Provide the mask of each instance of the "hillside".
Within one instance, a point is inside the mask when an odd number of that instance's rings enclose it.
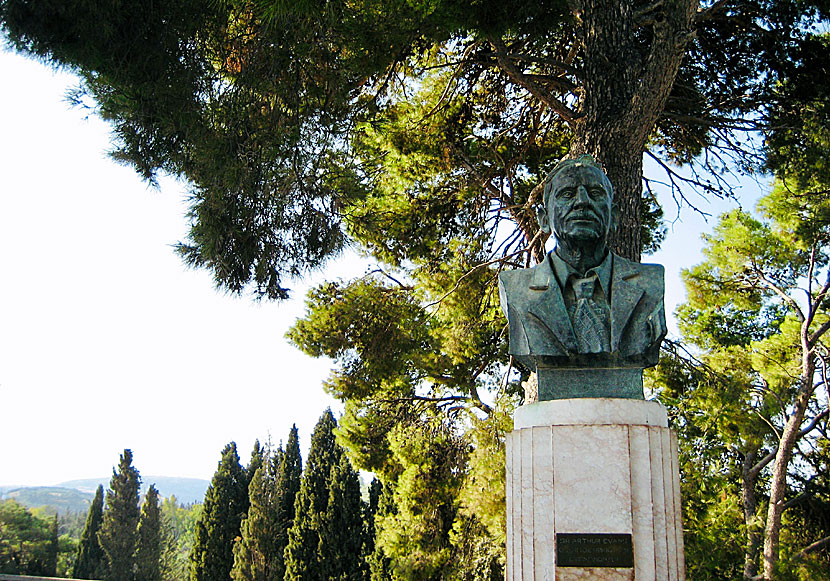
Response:
[[[175,496],[180,504],[188,504],[202,501],[210,481],[200,479],[159,476],[142,476],[142,495],[152,483],[163,497]],[[70,488],[93,494],[99,484],[103,485],[105,490],[109,486],[110,477],[105,478],[72,480],[60,483],[56,486]]]
[[[83,512],[87,511],[98,485],[103,485],[106,491],[110,478],[72,480],[60,483],[55,486],[21,487],[0,487],[0,499],[12,499],[25,506],[32,508],[44,506],[52,507],[59,512]],[[162,497],[175,496],[180,504],[190,504],[202,501],[209,482],[201,479],[155,476],[142,477],[142,495],[151,484],[155,484]]]
[[[55,509],[58,513],[73,512],[86,512],[93,498],[94,494],[71,488],[59,487],[25,487],[9,490],[4,490],[0,495],[1,499],[12,499],[20,504],[30,508],[45,506]]]

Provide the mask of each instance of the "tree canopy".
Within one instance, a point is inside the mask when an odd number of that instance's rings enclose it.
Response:
[[[695,534],[691,535],[693,552],[701,546],[736,551],[742,558],[742,575],[749,580],[762,572],[764,580],[800,571],[798,578],[822,579],[816,571],[827,570],[827,554],[819,550],[830,541],[830,493],[824,477],[828,448],[826,382],[827,349],[824,338],[830,326],[828,307],[830,234],[827,192],[800,190],[784,180],[759,203],[757,216],[739,209],[721,216],[712,234],[705,237],[705,261],[684,273],[689,301],[678,310],[683,337],[702,351],[686,368],[673,358],[664,361],[657,373],[666,386],[662,396],[675,410],[685,453],[684,469],[689,477],[687,514]],[[733,559],[701,554],[697,566],[708,563],[722,570]],[[721,481],[720,499],[714,486],[708,494],[694,488],[702,482],[711,487]],[[719,535],[739,542],[715,542]]]
[[[647,151],[663,161],[691,164],[719,172],[728,159],[756,168],[764,155],[747,144],[743,131],[765,130],[776,150],[793,145],[789,115],[816,90],[815,67],[826,66],[828,49],[810,27],[827,16],[824,2],[791,0],[626,2],[607,0],[534,3],[488,0],[482,2],[389,0],[331,1],[321,3],[251,2],[247,0],[121,3],[42,0],[2,0],[0,22],[13,48],[76,71],[83,79],[75,98],[112,122],[116,145],[113,155],[152,180],[158,170],[182,176],[192,182],[190,238],[178,247],[189,264],[211,268],[218,284],[237,292],[247,287],[273,299],[287,296],[287,280],[319,265],[351,239],[386,261],[437,259],[455,240],[482,239],[491,244],[501,223],[516,235],[481,257],[542,249],[532,211],[543,175],[563,154],[591,153],[604,163],[616,188],[620,220],[614,247],[632,259],[640,255],[642,216],[654,208],[642,202],[642,154]],[[717,192],[719,184],[704,177],[692,180],[706,192]],[[675,183],[682,178],[666,165]]]

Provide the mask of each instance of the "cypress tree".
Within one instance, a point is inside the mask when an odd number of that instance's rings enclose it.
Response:
[[[245,469],[248,486],[250,486],[251,481],[252,481],[257,470],[262,465],[265,460],[266,453],[266,449],[260,444],[259,440],[256,440],[252,451],[250,460],[248,465]]]
[[[132,451],[126,448],[120,459],[118,469],[114,471],[106,497],[106,505],[99,534],[99,542],[106,557],[106,569],[104,577],[108,581],[129,581],[134,578],[135,556],[139,515],[139,499],[140,477],[138,471],[132,467]]]
[[[394,499],[394,489],[390,484],[382,485],[378,480],[374,480],[370,489],[369,511],[372,519],[367,519],[367,527],[371,521],[372,528],[371,535],[372,551],[367,556],[370,581],[387,581],[392,578],[391,560],[385,553],[382,547],[377,541],[377,534],[380,529],[380,520],[385,516],[393,514],[397,511]]]
[[[339,456],[339,461],[331,468],[327,509],[320,528],[319,546],[323,555],[321,565],[326,579],[358,580],[364,578],[365,564],[363,553],[364,528],[363,523],[364,506],[361,497],[359,477],[343,451]]]
[[[303,581],[309,579],[362,579],[361,559],[362,527],[362,511],[358,477],[345,455],[344,449],[336,443],[333,431],[337,424],[331,412],[327,410],[320,419],[313,433],[307,464],[296,499],[294,524],[289,531],[289,539],[285,554],[286,568],[285,581]]]
[[[247,515],[241,522],[241,537],[234,545],[234,564],[230,577],[236,581],[282,581],[274,572],[276,545],[276,539],[278,524],[276,519],[278,514],[277,508],[276,483],[270,458],[265,457],[266,461],[257,468],[249,487],[249,498],[250,504]]]
[[[45,565],[46,575],[53,576],[57,576],[58,542],[58,516],[55,514],[50,525],[49,534],[49,539],[45,559]]]
[[[232,442],[225,447],[217,470],[206,493],[202,513],[196,524],[194,545],[190,557],[191,581],[225,581],[229,579],[234,560],[233,553],[234,540],[240,533],[241,521],[248,509],[247,476],[239,461],[236,444]]]
[[[285,550],[289,541],[289,531],[293,525],[295,517],[295,507],[296,497],[301,485],[302,471],[302,462],[299,445],[298,430],[294,424],[289,433],[286,448],[279,458],[274,458],[277,474],[278,520],[278,526],[276,544],[277,556],[275,570],[281,581],[285,575]]]
[[[162,542],[161,519],[158,490],[152,484],[145,495],[138,526],[138,537],[136,555],[136,581],[161,581],[161,560]]]
[[[294,425],[289,434],[287,449],[281,446],[271,453],[268,449],[263,457],[263,461],[256,471],[249,487],[250,507],[241,527],[241,538],[234,546],[235,561],[231,576],[236,581],[281,581],[285,578],[284,553],[288,537],[288,530],[293,523],[295,498],[299,488],[302,471],[297,430]]]
[[[99,485],[89,510],[78,548],[77,558],[73,568],[72,576],[77,579],[100,579],[104,573],[105,556],[99,543],[98,536],[102,523],[103,513],[103,486]]]

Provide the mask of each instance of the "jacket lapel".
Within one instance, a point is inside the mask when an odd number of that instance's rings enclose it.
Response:
[[[640,274],[632,267],[628,261],[618,256],[613,256],[611,295],[611,338],[612,342],[611,347],[612,351],[617,351],[624,330],[635,308],[645,291],[636,285],[636,278]]]
[[[565,351],[577,351],[577,345],[576,338],[564,302],[561,292],[550,265],[548,258],[534,268],[534,275],[530,285],[530,302],[528,308],[528,312],[551,331],[554,336],[562,345]]]

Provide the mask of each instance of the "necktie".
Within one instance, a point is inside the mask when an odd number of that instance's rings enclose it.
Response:
[[[598,353],[604,350],[606,331],[605,325],[600,317],[593,299],[595,285],[599,281],[595,272],[584,278],[571,277],[572,285],[576,301],[573,313],[572,321],[579,348],[580,353]]]

